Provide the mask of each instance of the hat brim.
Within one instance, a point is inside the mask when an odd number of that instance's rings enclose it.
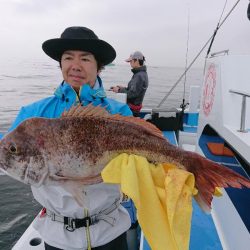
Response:
[[[129,62],[133,60],[132,59],[131,57],[127,59],[126,58],[125,62]]]
[[[66,51],[69,50],[75,50],[86,51],[91,53],[95,56],[96,60],[100,62],[104,65],[106,65],[110,63],[115,59],[116,55],[116,53],[114,49],[111,45],[104,41],[99,39],[67,39],[57,38],[55,39],[51,39],[46,41],[42,44],[42,48],[45,53],[53,59],[60,62],[62,54]]]

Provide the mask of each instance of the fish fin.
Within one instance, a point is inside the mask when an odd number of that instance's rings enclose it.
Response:
[[[114,114],[116,115],[112,115],[110,119],[112,119],[118,121],[125,122],[140,126],[140,127],[145,129],[145,130],[151,134],[161,138],[165,138],[164,137],[161,130],[159,129],[153,124],[145,120],[138,117],[122,116],[118,114]]]
[[[186,152],[186,162],[185,166],[188,171],[194,174],[195,178],[195,183],[197,190],[198,188],[198,193],[196,197],[195,196],[196,200],[202,209],[206,212],[211,211],[211,204],[215,191],[217,187],[222,187],[226,188],[227,187],[240,188],[245,187],[250,188],[250,180],[234,171],[222,165],[215,162],[209,160],[201,156],[196,153]]]
[[[63,176],[55,175],[51,175],[50,173],[49,178],[52,180],[57,181],[61,181],[68,180],[68,178]]]
[[[111,116],[106,109],[100,106],[101,105],[95,106],[91,104],[90,104],[86,106],[82,106],[79,104],[75,106],[72,106],[68,111],[64,111],[62,115],[62,117],[79,117],[96,116],[103,117],[107,116]]]
[[[84,185],[81,183],[72,181],[68,181],[63,184],[63,188],[72,195],[72,196],[78,204],[79,206],[84,207],[85,202],[84,199],[85,195],[84,194]]]
[[[94,176],[83,177],[75,176],[69,176],[55,175],[56,174],[48,176],[50,179],[56,181],[73,181],[81,183],[81,185],[87,185],[96,184],[102,182],[101,174],[98,174]]]
[[[63,112],[62,117],[99,117],[118,121],[123,122],[125,122],[140,126],[142,128],[143,128],[150,133],[158,137],[163,138],[164,138],[161,130],[160,130],[153,124],[143,119],[137,117],[127,116],[123,116],[119,114],[111,114],[103,107],[99,106],[95,106],[91,104],[84,106],[79,105],[71,107],[68,111]]]

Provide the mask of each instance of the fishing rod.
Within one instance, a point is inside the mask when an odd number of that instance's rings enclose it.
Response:
[[[211,50],[212,45],[214,41],[214,39],[220,26],[220,22],[224,12],[227,2],[227,0],[226,0],[224,5],[223,10],[220,17],[219,21],[212,37],[211,42],[208,49],[206,57],[208,57],[209,54]]]
[[[192,61],[179,78],[167,94],[161,101],[157,106],[158,109],[165,101],[173,91],[175,88],[179,83],[194,63],[206,47],[213,38],[214,37],[214,33],[208,40],[205,44]],[[229,16],[238,4],[240,1],[241,0],[237,0],[237,1],[232,8],[225,17],[221,23],[217,26],[217,29],[216,34],[219,29],[224,23]],[[250,6],[249,8],[249,18],[250,16]]]
[[[211,50],[212,45],[214,41],[215,37],[220,26],[220,22],[224,12],[227,2],[227,0],[226,0],[224,6],[223,10],[220,17],[216,28],[214,32],[209,46],[207,52],[205,59],[203,70],[203,77],[205,74],[205,72],[207,60],[209,54]]]
[[[189,43],[189,35],[190,31],[189,33],[190,27],[190,9],[188,4],[188,10],[187,25],[188,23],[187,28],[187,43],[186,48],[185,65],[185,69],[187,69],[188,59]],[[185,99],[186,91],[186,72],[184,76],[183,91],[183,95],[182,104],[180,106],[182,114],[183,116],[184,112],[184,111],[189,104],[190,103],[186,103]]]

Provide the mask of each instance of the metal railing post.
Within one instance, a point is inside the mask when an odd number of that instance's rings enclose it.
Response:
[[[237,131],[241,132],[246,133],[249,131],[245,129],[246,112],[246,97],[250,97],[250,94],[248,93],[238,91],[230,89],[229,92],[232,93],[237,94],[242,96],[242,103],[241,110],[241,114],[240,129]]]
[[[241,117],[240,130],[238,131],[243,132],[247,132],[246,128],[245,130],[245,126],[246,110],[246,96],[244,96],[246,95],[242,96],[242,102],[241,113]]]

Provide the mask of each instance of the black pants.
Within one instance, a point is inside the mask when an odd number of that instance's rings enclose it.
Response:
[[[126,238],[126,232],[124,233],[112,241],[102,246],[97,247],[93,248],[90,249],[93,250],[119,250],[128,250]],[[57,248],[49,245],[45,243],[45,250],[62,250],[64,249]],[[65,250],[67,250],[66,248]]]

